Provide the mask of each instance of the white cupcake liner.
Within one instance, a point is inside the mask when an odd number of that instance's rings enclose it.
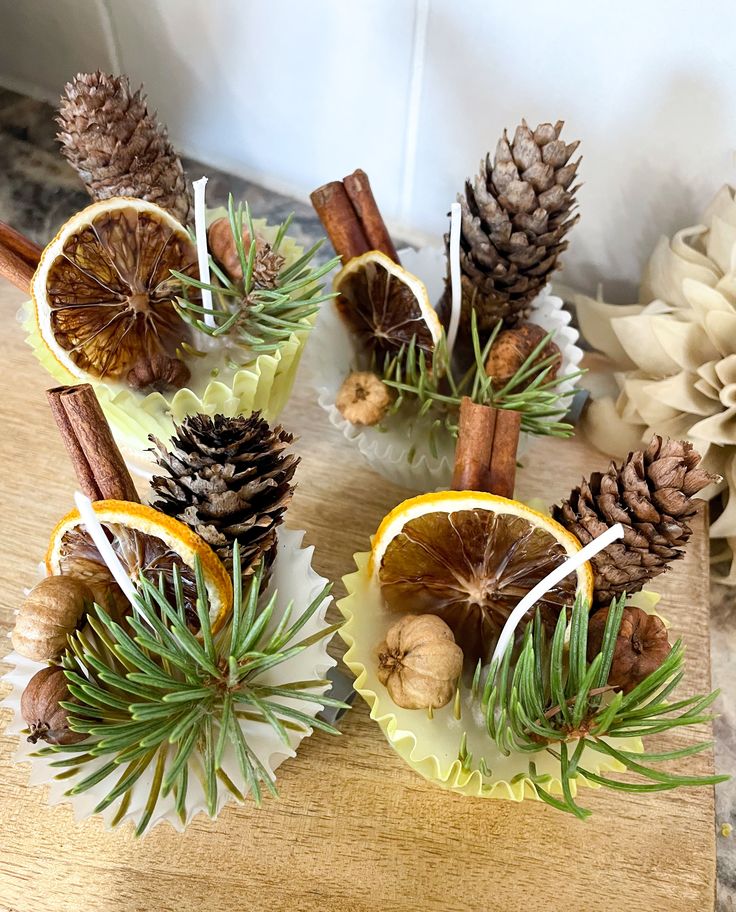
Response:
[[[19,743],[12,759],[30,764],[29,785],[48,785],[48,804],[69,803],[78,822],[92,815],[94,808],[112,788],[115,777],[109,777],[86,792],[71,796],[64,794],[69,788],[105,763],[109,758],[93,759],[71,778],[57,779],[60,769],[49,766],[52,761],[63,757],[62,752],[49,758],[31,756],[43,744],[31,745],[22,732],[28,728],[20,712],[21,695],[30,678],[45,665],[25,658],[14,652],[5,659],[12,666],[2,679],[13,688],[0,704],[13,712],[5,733],[19,737]],[[270,625],[275,626],[289,602],[293,600],[292,622],[296,620],[325,587],[327,580],[317,574],[311,565],[314,547],[301,548],[304,532],[280,528],[278,550],[266,596],[278,590],[278,604]],[[312,733],[312,729],[303,732],[289,731],[290,747],[286,747],[271,726],[242,719],[240,723],[248,743],[271,776],[285,760],[294,757],[301,741]],[[291,681],[324,679],[336,662],[327,652],[327,641],[323,639],[313,644],[298,655],[264,673],[259,680],[272,684]],[[179,832],[196,816],[207,811],[198,758],[194,756],[189,760],[189,785],[186,822],[182,822],[175,810],[173,794],[160,798],[145,832],[166,820]],[[149,768],[133,787],[129,807],[117,825],[129,820],[135,827],[142,817],[153,777],[153,769]],[[245,797],[249,787],[240,772],[233,748],[230,744],[226,750],[223,765],[226,773]],[[306,638],[326,626],[325,616],[331,599],[328,597],[300,631],[299,638]],[[325,694],[326,688],[316,693],[314,702],[281,699],[313,718],[325,708],[319,701],[319,693]],[[236,797],[218,782],[217,815],[228,802],[239,803]],[[120,798],[100,814],[110,829],[120,803]]]
[[[372,468],[390,481],[415,491],[429,491],[448,488],[451,480],[456,440],[448,434],[441,436],[435,432],[435,450],[431,444],[429,435],[430,421],[426,419],[407,420],[405,415],[391,416],[376,427],[358,427],[345,420],[335,405],[337,394],[345,379],[358,362],[355,341],[334,307],[328,304],[321,309],[315,329],[317,342],[305,352],[305,366],[316,389],[319,404],[326,412],[330,421],[358,450]],[[578,370],[584,353],[577,343],[580,333],[570,325],[571,314],[563,308],[563,299],[552,294],[547,285],[532,305],[530,319],[548,332],[555,331],[554,340],[560,349],[562,360],[559,372],[561,376]],[[419,250],[406,249],[400,251],[402,266],[420,278],[426,285],[430,301],[438,301],[444,292],[445,254],[442,248],[423,248]],[[560,383],[560,392],[576,389],[578,377]],[[521,433],[519,453],[523,453],[529,442],[529,434]]]

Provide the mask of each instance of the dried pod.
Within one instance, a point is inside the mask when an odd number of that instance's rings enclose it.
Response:
[[[517,372],[547,334],[546,330],[536,324],[524,323],[514,328],[501,331],[496,338],[491,348],[485,367],[487,375],[493,378],[493,386],[498,389],[504,386]],[[556,376],[561,362],[561,354],[557,345],[550,339],[535,360],[534,365],[552,356],[557,359],[552,362],[546,379],[551,380]],[[531,375],[527,380],[520,385],[517,391],[521,391],[534,379]]]
[[[182,388],[188,381],[190,377],[189,368],[178,358],[170,357],[160,352],[140,358],[127,374],[127,381],[135,390],[163,392],[169,390]]]
[[[21,712],[30,729],[28,741],[35,744],[39,739],[54,745],[74,744],[85,739],[88,735],[72,731],[68,726],[67,712],[59,703],[72,700],[63,669],[58,666],[50,666],[40,670],[30,680],[21,697]]]
[[[74,631],[93,602],[93,594],[85,583],[70,576],[48,576],[33,588],[20,607],[11,639],[14,648],[19,654],[36,661],[45,661],[56,658],[66,647],[68,634]]]
[[[211,224],[207,232],[208,246],[212,255],[234,282],[240,282],[244,278],[242,266],[231,227],[229,218],[222,217]],[[279,274],[285,263],[285,258],[273,250],[268,242],[256,237],[256,252],[253,269],[254,284],[262,288],[271,288],[276,287]],[[243,246],[246,258],[249,254],[251,243],[249,233],[245,227],[242,234]]]
[[[404,616],[389,629],[385,640],[379,648],[378,678],[385,685],[392,699],[398,706],[409,709],[430,708],[439,708],[447,704],[453,697],[457,680],[462,671],[463,652],[455,642],[451,628],[440,618],[432,614]]]
[[[336,397],[336,406],[345,419],[354,425],[371,426],[377,424],[386,414],[393,400],[392,390],[374,372],[352,372],[344,382]]]
[[[666,628],[661,619],[636,607],[624,608],[621,624],[615,646],[608,682],[612,686],[619,688],[626,694],[662,665],[670,651],[670,645]],[[604,608],[595,613],[589,621],[587,652],[588,660],[592,661],[601,649],[609,608]]]

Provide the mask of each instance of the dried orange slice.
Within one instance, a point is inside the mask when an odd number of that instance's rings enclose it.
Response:
[[[171,276],[170,269],[196,274],[196,251],[185,228],[162,208],[140,199],[114,198],[94,203],[71,218],[44,251],[32,283],[32,294],[40,335],[53,356],[77,378],[122,379],[138,364],[157,355],[174,355],[177,345],[188,337],[188,327],[175,310],[174,301],[180,290],[180,282]]]
[[[417,347],[431,357],[442,333],[440,321],[429,300],[425,285],[420,279],[405,270],[380,251],[373,250],[350,260],[334,279],[333,288],[338,293],[337,304],[339,312],[350,328],[370,350],[382,354],[394,352],[415,339]]]
[[[582,548],[577,539],[555,521],[517,501],[478,492],[443,492],[424,495],[403,502],[384,519],[373,541],[370,571],[377,572],[384,600],[391,610],[435,613],[450,625],[468,660],[489,659],[503,624],[522,597],[553,569]],[[562,605],[571,605],[578,591],[591,598],[593,581],[590,565],[586,563],[545,595],[537,604],[545,623],[555,624]]]
[[[147,505],[115,500],[104,500],[93,503],[96,515],[103,526],[119,559],[134,581],[142,572],[155,584],[161,572],[166,580],[171,580],[174,565],[178,566],[181,573],[185,599],[188,605],[187,615],[192,627],[199,627],[196,611],[195,558],[200,560],[209,597],[210,617],[214,630],[219,629],[232,612],[232,585],[228,572],[213,550],[187,526]],[[120,593],[94,543],[86,530],[78,512],[74,510],[64,517],[53,530],[46,557],[47,571],[52,574],[68,574],[86,581],[97,594],[109,588],[113,596]]]

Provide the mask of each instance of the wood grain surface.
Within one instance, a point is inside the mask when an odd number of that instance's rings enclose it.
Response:
[[[16,739],[0,737],[0,912],[170,912],[265,910],[372,912],[376,910],[499,910],[503,912],[538,910],[705,912],[714,906],[714,814],[712,789],[690,789],[641,797],[597,791],[585,796],[595,815],[585,823],[535,802],[515,803],[457,797],[425,782],[399,761],[360,700],[343,721],[339,739],[317,734],[303,742],[298,757],[279,768],[280,800],[268,800],[262,809],[228,807],[215,823],[200,816],[182,836],[163,825],[138,842],[128,829],[108,833],[98,819],[75,823],[69,806],[48,808],[45,787],[28,787],[28,768],[10,763]],[[34,360],[13,317],[22,296],[5,283],[0,288],[0,406],[3,415],[0,451],[2,467],[0,631],[9,630],[24,587],[32,580],[53,524],[71,506],[74,478],[43,396],[51,381]],[[368,546],[368,538],[386,511],[407,495],[364,467],[357,452],[330,426],[307,388],[297,389],[282,421],[299,435],[299,487],[287,524],[307,530],[306,541],[316,547],[314,566],[336,582],[352,568],[351,554]],[[702,692],[709,688],[708,552],[701,518],[687,556],[659,585],[663,610],[687,645],[688,671],[684,692]],[[601,466],[602,458],[579,441],[534,444],[519,475],[518,494],[554,500],[564,495],[584,472]],[[710,774],[714,762],[709,751],[682,765],[689,771]],[[693,732],[656,739],[658,749],[682,747],[695,737]],[[10,649],[2,638],[2,655]]]

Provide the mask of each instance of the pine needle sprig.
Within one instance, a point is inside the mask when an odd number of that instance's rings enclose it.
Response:
[[[579,597],[572,609],[569,625],[569,647],[565,655],[565,640],[568,629],[567,611],[562,610],[550,643],[539,613],[526,628],[519,656],[513,664],[511,647],[487,672],[481,699],[488,733],[505,754],[516,751],[537,755],[545,750],[559,762],[562,796],[553,796],[545,787],[550,777],[539,773],[534,758],[529,761],[528,774],[540,799],[556,808],[584,819],[592,813],[575,801],[573,782],[579,777],[614,790],[634,792],[656,792],[684,786],[710,785],[727,780],[728,776],[684,776],[657,769],[655,764],[690,757],[707,749],[713,742],[701,742],[671,752],[636,752],[615,748],[615,739],[641,737],[711,721],[714,717],[707,711],[720,692],[689,697],[670,704],[666,701],[683,677],[684,647],[679,639],[662,665],[626,695],[607,684],[626,596],[611,603],[600,652],[589,662],[587,658],[588,604]],[[580,764],[586,747],[606,756],[645,781],[624,781],[595,773]]]
[[[244,719],[270,727],[287,747],[291,747],[290,735],[316,729],[337,735],[336,728],[297,707],[300,702],[343,708],[345,704],[323,694],[329,683],[326,679],[276,682],[265,673],[333,634],[339,625],[324,626],[310,636],[300,638],[300,632],[328,597],[331,585],[326,586],[299,617],[292,622],[293,604],[289,604],[275,624],[276,592],[263,604],[259,596],[263,567],[255,573],[246,591],[242,590],[239,549],[236,542],[233,554],[234,609],[230,621],[215,633],[212,629],[207,591],[201,565],[196,564],[197,614],[200,624],[199,636],[192,633],[187,622],[187,607],[181,577],[174,567],[173,597],[162,577],[155,583],[142,575],[139,579],[137,607],[121,624],[97,604],[88,619],[91,630],[74,633],[62,661],[72,700],[63,704],[70,729],[90,735],[85,741],[71,745],[43,747],[38,756],[60,755],[50,764],[61,771],[56,778],[78,777],[82,768],[91,763],[93,770],[70,786],[67,795],[80,795],[109,778],[114,784],[93,811],[99,813],[121,798],[115,821],[124,817],[134,784],[153,766],[153,775],[144,813],[136,827],[136,836],[144,832],[160,798],[173,793],[179,818],[185,823],[190,773],[195,770],[202,784],[210,817],[216,814],[219,788],[224,787],[242,802],[245,796],[224,770],[226,751],[231,748],[240,773],[258,806],[264,790],[276,795],[274,780],[249,743],[241,723]]]
[[[253,220],[248,204],[235,204],[231,193],[228,200],[228,219],[243,277],[239,281],[227,274],[210,255],[209,262],[214,281],[205,284],[196,278],[172,270],[172,274],[182,283],[183,296],[177,299],[177,309],[183,319],[199,331],[213,338],[226,336],[255,353],[273,353],[295,333],[311,329],[311,318],[318,310],[321,304],[335,296],[333,292],[323,293],[323,285],[318,282],[339,265],[339,258],[334,258],[321,265],[313,266],[312,261],[324,241],[319,241],[291,263],[282,262],[282,267],[269,283],[264,284],[258,279],[257,260],[261,253]],[[209,311],[187,294],[187,289],[210,290],[214,304],[211,313],[215,325],[211,325],[203,318]],[[292,213],[278,228],[273,244],[268,246],[267,254],[272,259],[277,256],[293,217]],[[244,226],[251,241],[247,253],[243,241]]]
[[[566,410],[565,400],[573,396],[574,390],[561,390],[561,385],[582,375],[586,371],[578,370],[559,377],[550,375],[557,358],[554,354],[544,358],[539,357],[555,332],[549,332],[530,353],[513,376],[501,388],[495,388],[492,377],[486,374],[485,366],[491,348],[503,324],[499,321],[482,346],[474,312],[471,321],[473,360],[469,368],[459,377],[447,350],[446,337],[443,333],[430,361],[424,352],[417,348],[414,340],[392,356],[386,358],[381,371],[384,382],[398,393],[389,414],[395,414],[409,401],[419,416],[433,415],[435,426],[457,437],[460,402],[467,395],[474,403],[521,412],[521,430],[530,434],[542,436],[571,437],[574,426],[559,419]]]

